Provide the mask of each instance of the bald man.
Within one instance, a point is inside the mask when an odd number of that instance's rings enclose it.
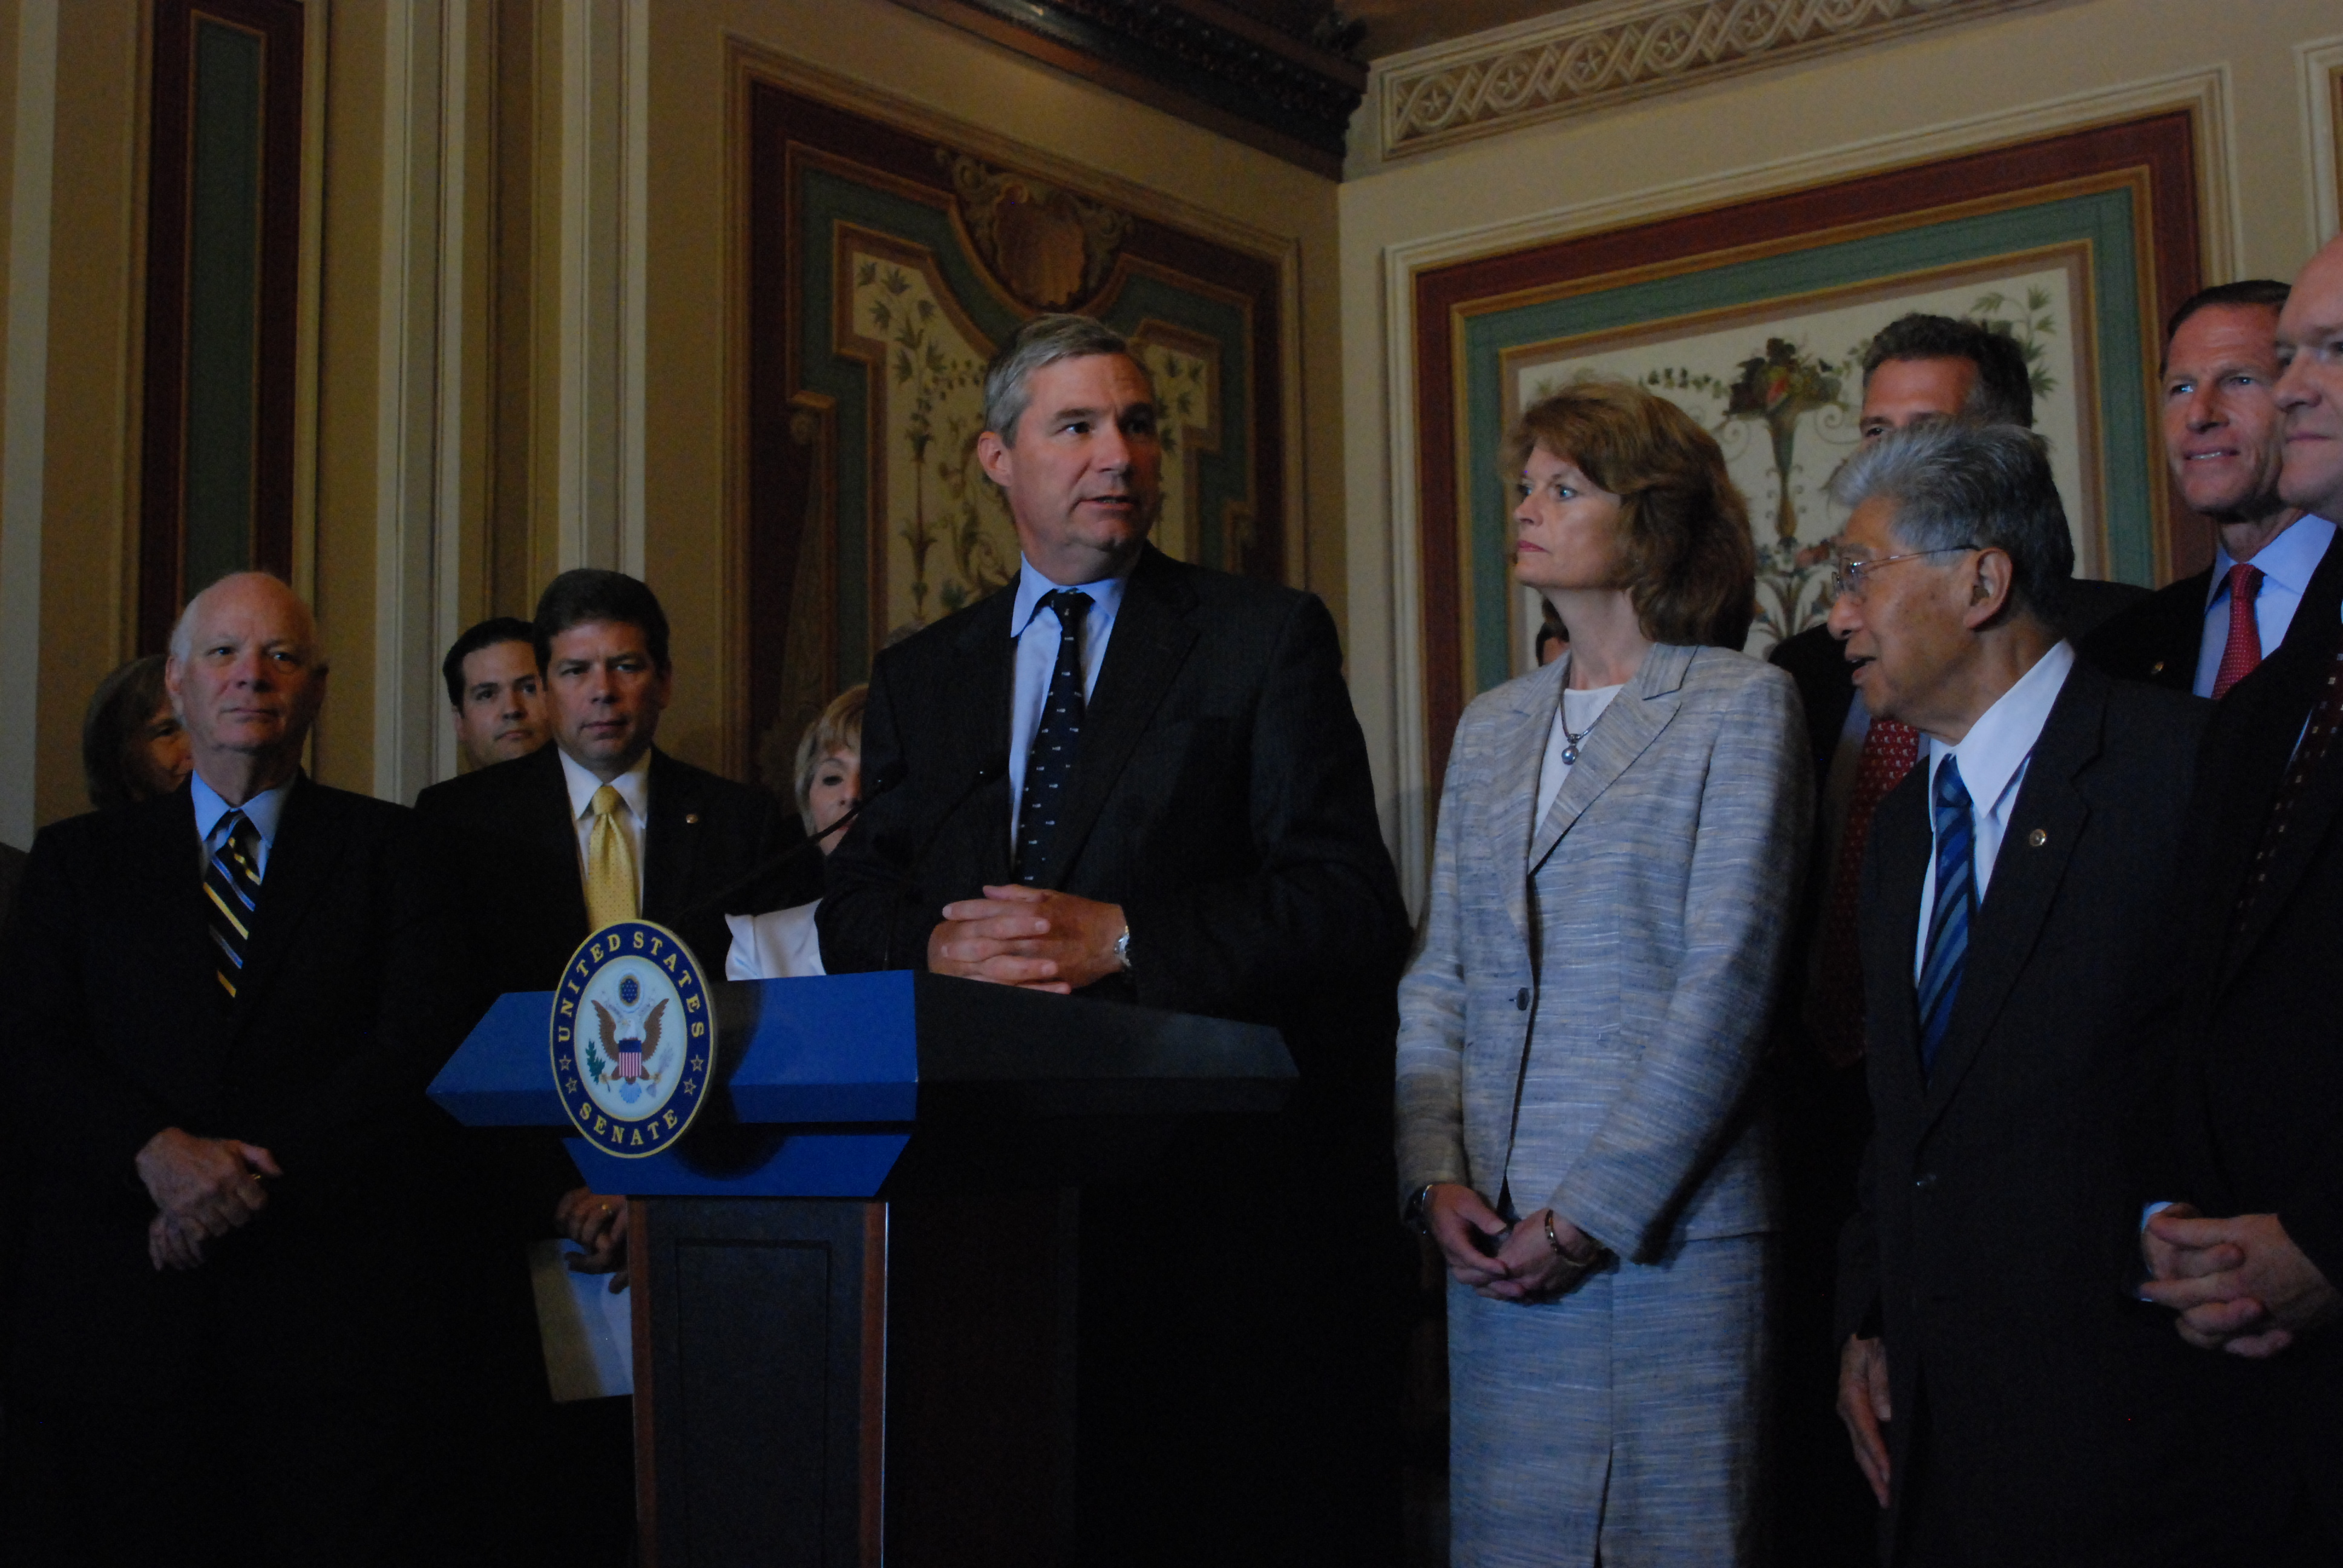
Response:
[[[52,825],[37,836],[0,968],[0,1038],[7,1040],[12,1138],[24,1160],[9,1221],[18,1282],[11,1328],[0,1559],[16,1562],[412,1562],[427,1560],[468,1479],[447,1447],[448,1381],[471,1352],[444,1261],[419,1253],[431,1213],[417,1202],[453,1170],[455,1131],[422,1092],[456,1039],[408,811],[309,780],[298,760],[327,683],[309,609],[275,578],[239,573],[197,595],[173,632],[166,683],[194,751],[194,776],[169,796]]]

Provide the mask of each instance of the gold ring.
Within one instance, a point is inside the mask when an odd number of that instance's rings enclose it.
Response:
[[[601,1212],[605,1215],[611,1215],[615,1213],[614,1206],[607,1201],[600,1205]]]

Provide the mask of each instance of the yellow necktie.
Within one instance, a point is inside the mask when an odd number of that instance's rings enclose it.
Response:
[[[613,922],[636,919],[639,911],[637,870],[631,839],[616,818],[625,803],[614,787],[606,783],[598,789],[589,804],[593,818],[587,858],[585,891],[589,927],[598,930]]]

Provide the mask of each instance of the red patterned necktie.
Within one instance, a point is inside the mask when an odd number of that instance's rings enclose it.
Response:
[[[1864,989],[1856,928],[1863,856],[1869,829],[1879,803],[1906,775],[1918,758],[1919,734],[1911,727],[1891,719],[1873,719],[1863,744],[1818,940],[1821,944],[1815,985],[1809,995],[1807,1017],[1825,1059],[1835,1067],[1848,1066],[1865,1055]]]
[[[2290,825],[2291,816],[2313,776],[2333,749],[2338,731],[2343,731],[2343,647],[2338,648],[2289,765],[2273,799],[2249,877],[2242,889],[2232,926],[2232,934],[2245,926]]]
[[[2230,606],[2227,637],[2211,693],[2212,699],[2219,700],[2241,679],[2256,668],[2262,658],[2255,600],[2265,574],[2248,563],[2235,563],[2227,575]]]

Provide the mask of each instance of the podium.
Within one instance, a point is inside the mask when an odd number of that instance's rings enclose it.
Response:
[[[618,1159],[572,1136],[568,1145],[588,1186],[629,1196],[639,1524],[643,1568],[1042,1565],[1074,1562],[1077,1221],[1082,1184],[1143,1175],[1188,1117],[1270,1115],[1283,1104],[1296,1072],[1276,1030],[899,972],[710,985],[720,1044],[711,1096],[681,1141],[649,1159]],[[430,1087],[433,1100],[468,1126],[568,1128],[551,1080],[548,992],[508,994],[491,1008]]]

